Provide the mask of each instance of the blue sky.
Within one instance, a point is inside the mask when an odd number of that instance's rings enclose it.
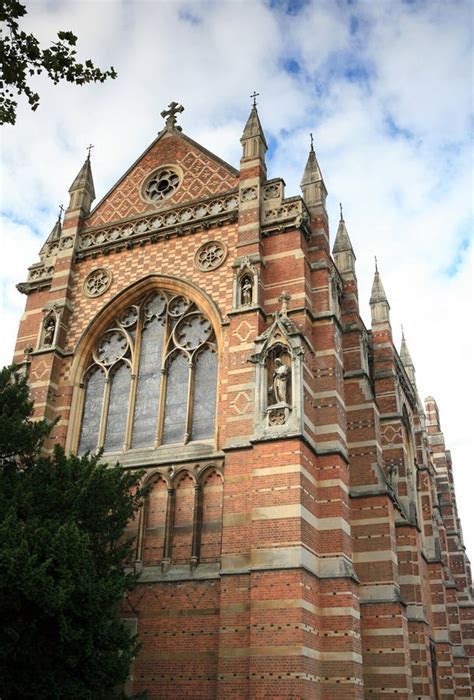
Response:
[[[472,203],[473,179],[472,138],[473,115],[472,30],[474,5],[469,1],[327,0],[228,0],[207,2],[103,0],[30,1],[27,25],[46,41],[53,40],[58,29],[71,29],[79,36],[78,53],[104,67],[114,65],[120,77],[103,85],[80,88],[51,85],[37,78],[42,104],[34,114],[22,104],[16,126],[2,128],[1,214],[4,248],[9,253],[0,258],[0,299],[4,338],[0,351],[0,362],[9,362],[24,298],[15,291],[56,220],[59,204],[68,204],[67,190],[84,159],[88,143],[95,144],[91,157],[98,201],[162,129],[161,110],[175,99],[187,108],[179,120],[187,134],[238,168],[241,132],[250,108],[250,93],[259,92],[259,112],[269,145],[268,177],[284,177],[287,195],[297,195],[312,132],[329,195],[328,204],[333,236],[337,227],[339,201],[343,201],[345,217],[357,258],[362,314],[369,325],[369,299],[375,253],[391,307],[395,339],[399,340],[401,322],[416,366],[420,393],[435,395],[456,468],[455,474],[470,552],[474,555],[474,520],[467,495],[473,491],[470,400],[468,364],[473,356],[468,320],[472,315]]]

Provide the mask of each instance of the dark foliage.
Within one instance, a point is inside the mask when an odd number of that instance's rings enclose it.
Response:
[[[133,544],[124,537],[125,526],[140,506],[143,494],[137,487],[138,475],[124,471],[119,465],[109,468],[96,456],[68,457],[58,445],[51,456],[41,454],[41,446],[50,426],[44,421],[32,422],[27,382],[10,368],[0,371],[0,697],[4,700],[26,698],[47,699],[101,699],[117,697],[116,688],[126,680],[130,663],[136,651],[136,644],[119,617],[120,604],[126,591],[134,587],[135,575],[124,568],[124,562],[129,558]]]
[[[47,48],[42,48],[38,40],[33,34],[24,32],[20,29],[18,20],[28,14],[25,5],[17,0],[0,0],[0,20],[2,24],[2,33],[0,40],[0,124],[15,124],[17,104],[15,97],[25,95],[33,111],[39,106],[39,96],[30,86],[28,82],[33,76],[45,73],[56,84],[62,80],[79,85],[94,82],[103,82],[108,78],[116,78],[116,73],[113,67],[105,71],[96,68],[91,60],[87,60],[83,63],[77,62],[75,49],[77,38],[71,31],[59,31],[57,34],[59,41],[53,43]]]

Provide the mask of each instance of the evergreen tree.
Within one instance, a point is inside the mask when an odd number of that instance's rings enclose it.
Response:
[[[120,606],[125,593],[134,586],[137,577],[124,568],[124,562],[130,558],[133,543],[124,536],[126,525],[141,505],[143,493],[138,487],[139,474],[102,464],[98,456],[67,456],[61,447],[56,446],[51,456],[42,453],[43,442],[52,426],[45,421],[33,421],[27,381],[11,368],[0,371],[0,699],[7,700],[30,698],[45,699],[98,700],[117,696],[116,688],[126,680],[130,663],[136,651],[136,640],[130,636],[119,616]]]

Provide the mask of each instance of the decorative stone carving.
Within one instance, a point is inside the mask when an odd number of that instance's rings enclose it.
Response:
[[[180,183],[180,177],[174,169],[170,168],[164,168],[154,173],[147,178],[142,188],[142,196],[147,202],[158,203],[170,196],[176,191]]]
[[[233,297],[233,308],[236,309],[244,307],[248,307],[256,305],[258,301],[259,269],[251,260],[249,255],[242,258],[238,258],[234,264]]]
[[[88,274],[84,281],[83,288],[84,294],[89,297],[98,297],[105,293],[109,288],[112,282],[112,273],[108,270],[104,268],[97,268]]]
[[[203,227],[208,221],[214,223],[227,223],[235,218],[239,203],[236,193],[213,199],[207,202],[203,202],[191,207],[189,205],[158,214],[155,213],[125,224],[105,226],[99,230],[89,231],[85,230],[79,235],[78,250],[78,255],[83,258],[85,252],[92,252],[98,248],[106,248],[134,238],[141,240],[148,238],[152,240],[157,240],[157,234],[165,236],[174,232],[182,235],[188,230],[195,230],[196,223],[202,223]]]
[[[96,361],[104,365],[108,366],[113,364],[120,359],[126,354],[128,347],[128,341],[124,334],[119,331],[110,331],[104,335],[98,343],[94,354]]]
[[[243,189],[242,189],[240,198],[242,202],[246,202],[251,201],[257,198],[257,188],[255,187],[248,187]]]
[[[302,337],[300,332],[288,317],[288,303],[290,296],[284,292],[280,297],[281,309],[275,313],[274,323],[256,339],[256,353],[249,359],[256,365],[256,383],[255,432],[264,436],[269,430],[271,434],[275,430],[287,432],[301,431],[303,426],[303,356]]]
[[[279,182],[275,184],[271,184],[264,187],[263,192],[263,196],[264,200],[268,200],[280,197],[281,193],[281,187]]]
[[[196,268],[204,272],[207,272],[216,269],[222,265],[227,255],[227,248],[222,242],[216,241],[209,241],[200,246],[196,252],[194,259],[194,263]]]
[[[212,327],[210,321],[201,314],[193,314],[185,317],[177,326],[174,332],[176,341],[178,345],[188,350],[197,348],[209,339],[212,333]]]
[[[268,411],[268,422],[270,426],[282,426],[286,423],[288,416],[289,410],[286,406],[282,408],[270,408]]]
[[[281,201],[276,198],[269,201],[264,199],[266,205],[262,212],[262,225],[264,226],[263,235],[267,235],[276,229],[280,231],[287,229],[294,228],[301,229],[308,241],[311,236],[311,231],[309,225],[310,217],[304,201],[299,197],[292,197]]]

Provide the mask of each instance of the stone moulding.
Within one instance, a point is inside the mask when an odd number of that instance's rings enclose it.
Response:
[[[281,201],[275,200],[275,206],[269,207],[265,207],[262,212],[262,235],[269,235],[291,229],[298,229],[302,230],[307,240],[311,238],[311,231],[309,226],[310,216],[302,197],[296,196]],[[268,205],[272,200],[265,202]]]
[[[134,241],[144,241],[148,240],[152,242],[175,235],[184,235],[200,229],[212,226],[219,226],[236,222],[239,203],[237,191],[233,191],[226,195],[192,204],[183,205],[123,222],[115,222],[97,229],[85,229],[80,234],[77,247],[76,258],[80,260],[93,255],[105,249],[121,248],[130,244]]]
[[[20,293],[28,294],[32,291],[39,289],[46,288],[50,286],[53,276],[54,266],[41,263],[36,263],[29,267],[27,280],[26,282],[17,284],[16,287]]]
[[[236,188],[226,194],[134,218],[82,230],[77,238],[75,257],[76,262],[111,252],[168,239],[173,235],[181,236],[188,235],[200,230],[237,222],[239,209],[239,193]],[[262,208],[262,237],[300,228],[308,241],[311,235],[309,224],[309,214],[303,199],[297,196],[281,200],[283,185],[279,181],[271,182],[264,190],[265,207]],[[29,268],[27,281],[16,286],[21,293],[28,294],[33,291],[48,287],[51,283],[55,258],[59,249],[68,248],[74,243],[72,237],[68,236],[64,240],[52,242],[44,251],[42,257],[44,262],[36,263]]]

